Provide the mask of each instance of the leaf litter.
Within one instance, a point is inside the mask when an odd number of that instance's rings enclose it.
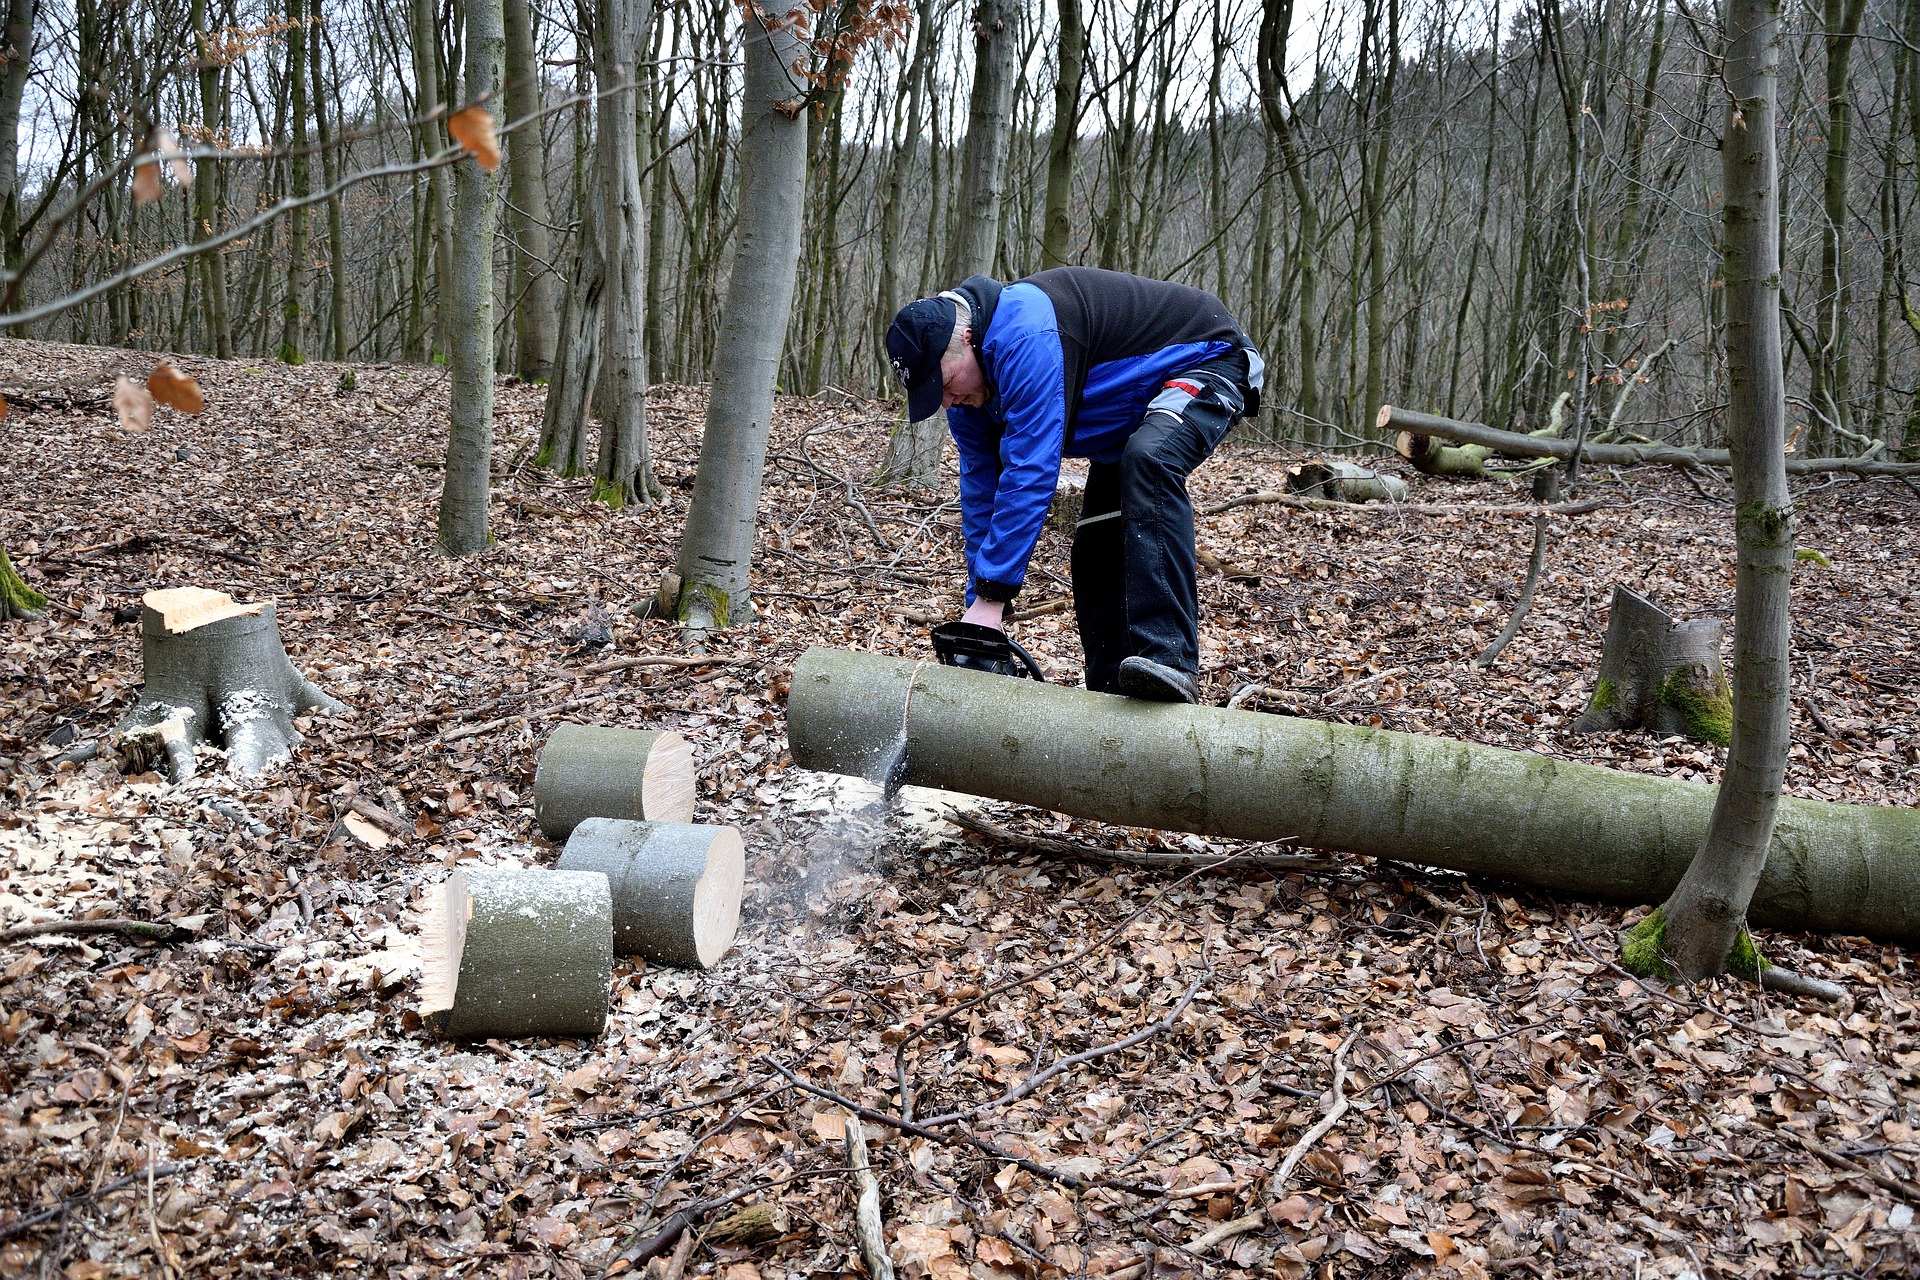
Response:
[[[614,514],[530,465],[542,391],[503,380],[495,445],[495,548],[459,562],[432,551],[448,384],[438,370],[321,365],[175,360],[206,394],[204,412],[120,424],[113,389],[149,368],[127,353],[0,339],[10,470],[0,478],[0,538],[52,611],[0,633],[0,928],[47,918],[202,919],[191,939],[155,946],[112,934],[28,938],[0,949],[0,1275],[659,1274],[622,1253],[682,1209],[762,1200],[780,1209],[776,1239],[698,1239],[685,1270],[733,1279],[862,1273],[839,1098],[897,1119],[905,1080],[917,1117],[968,1114],[923,1136],[869,1123],[893,1262],[908,1277],[1155,1275],[1908,1275],[1915,1269],[1920,1100],[1915,984],[1905,952],[1863,938],[1763,935],[1770,957],[1847,986],[1850,1006],[1804,1007],[1728,979],[1671,993],[1618,970],[1616,934],[1642,911],[1334,853],[1310,867],[1194,869],[1250,847],[908,789],[904,814],[874,804],[875,788],[792,769],[781,707],[792,662],[811,643],[923,655],[925,621],[953,611],[962,561],[952,487],[931,496],[871,486],[891,412],[879,403],[780,400],[757,550],[757,613],[700,666],[621,662],[680,652],[673,623],[635,615],[670,563],[691,490],[704,391],[660,386],[648,398],[664,506]],[[1532,616],[1491,670],[1472,666],[1516,599],[1532,536],[1525,520],[1249,505],[1200,521],[1200,545],[1234,573],[1203,575],[1205,700],[1463,739],[1710,783],[1722,754],[1686,740],[1566,732],[1590,692],[1613,582],[1695,616],[1731,611],[1731,547],[1726,496],[1650,470],[1591,476],[1600,511],[1559,521]],[[600,1042],[435,1043],[413,1015],[419,907],[451,865],[550,865],[530,807],[535,757],[561,719],[680,731],[700,765],[699,819],[742,827],[750,882],[736,949],[709,974],[616,966],[610,1027]],[[1840,483],[1802,489],[1800,543],[1829,557],[1796,567],[1793,795],[1915,805],[1915,495],[1901,486]],[[116,773],[105,741],[139,689],[140,594],[188,584],[276,602],[291,659],[353,712],[305,718],[295,759],[244,787],[211,767],[183,787]],[[1229,448],[1194,478],[1201,504],[1276,488],[1298,450]],[[1021,621],[1017,634],[1058,680],[1079,675],[1070,610]],[[1066,537],[1046,533],[1022,607],[1065,600]],[[1506,484],[1452,485],[1409,474],[1416,503],[1522,501]],[[1348,1109],[1275,1186],[1274,1172],[1329,1109],[1340,1047]],[[583,646],[581,619],[599,616],[611,639]]]

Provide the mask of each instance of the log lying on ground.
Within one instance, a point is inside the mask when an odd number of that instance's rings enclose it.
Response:
[[[1657,733],[1683,735],[1725,746],[1731,742],[1733,699],[1722,661],[1723,621],[1715,619],[1678,620],[1655,603],[1622,586],[1615,585],[1598,679],[1587,711],[1569,726],[1576,732],[1600,732],[1643,727]]]
[[[1409,492],[1407,482],[1397,477],[1379,473],[1351,462],[1336,460],[1323,460],[1299,464],[1289,468],[1286,474],[1285,487],[1288,492],[1303,497],[1355,504],[1376,501],[1398,502],[1406,499]]]
[[[293,724],[293,715],[306,710],[344,711],[346,706],[322,692],[293,667],[282,645],[272,602],[240,604],[224,593],[197,588],[151,591],[143,598],[142,641],[145,684],[140,700],[116,728],[116,740],[129,773],[161,763],[174,783],[184,781],[195,773],[194,746],[206,740],[225,747],[233,772],[255,773],[288,754],[303,740]]]
[[[1396,451],[1422,474],[1447,478],[1481,478],[1485,475],[1484,464],[1494,451],[1485,445],[1446,445],[1436,438],[1401,430],[1396,441]]]
[[[549,839],[562,841],[584,820],[591,817],[683,823],[691,820],[695,799],[695,765],[689,745],[673,732],[623,729],[565,723],[555,728],[539,757],[534,785],[536,820]]]
[[[609,1003],[613,944],[613,902],[607,878],[599,873],[529,869],[455,870],[442,885],[440,900],[430,907],[422,936],[420,1012],[427,1027],[446,1038],[597,1037],[604,1027]]]
[[[1610,466],[1666,465],[1687,468],[1730,468],[1730,454],[1724,449],[1691,449],[1659,444],[1576,444],[1575,440],[1518,433],[1385,405],[1379,411],[1375,424],[1380,431],[1402,433],[1397,445],[1400,455],[1412,458],[1419,448],[1405,439],[1407,435],[1431,437],[1485,447],[1505,456],[1568,459],[1579,449],[1583,463]],[[1847,474],[1868,477],[1920,476],[1920,463],[1895,463],[1866,458],[1827,458],[1789,457],[1785,462],[1788,475]]]
[[[1416,862],[1579,894],[1639,903],[1663,901],[1699,848],[1716,789],[1695,783],[1619,772],[1481,745],[1258,713],[1153,703],[870,654],[814,648],[797,663],[787,707],[794,763],[808,769],[868,775],[905,725],[907,736],[905,782],[1025,803],[1108,822],[1257,840],[1294,839],[1307,846]],[[1920,941],[1920,812],[1789,799],[1780,805],[1769,862],[1749,915],[1757,925]]]
[[[745,869],[742,839],[735,827],[587,818],[575,828],[557,865],[558,870],[604,874],[612,895],[614,950],[621,955],[641,955],[654,964],[709,968],[729,950],[738,927]]]

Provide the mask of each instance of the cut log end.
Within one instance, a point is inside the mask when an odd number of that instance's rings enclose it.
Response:
[[[737,931],[745,876],[744,845],[735,827],[590,818],[577,825],[557,865],[560,870],[597,872],[606,876],[612,896],[614,943],[617,953],[639,955],[653,963],[685,967],[710,968],[728,952]]]
[[[242,605],[226,593],[198,587],[185,587],[150,591],[143,596],[143,606],[169,634],[180,635],[228,618],[260,614],[267,605],[264,601]]]
[[[613,903],[605,876],[587,872],[524,870],[455,871],[428,908],[423,926],[419,1013],[427,1027],[445,1038],[597,1037],[604,1028],[611,985]]]
[[[686,824],[692,817],[696,795],[696,770],[692,751],[686,740],[675,733],[563,724],[555,729],[539,758],[534,785],[536,820],[550,840],[565,840],[582,821],[595,817]]]

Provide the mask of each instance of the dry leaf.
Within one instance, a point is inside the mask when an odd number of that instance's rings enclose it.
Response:
[[[823,1143],[836,1146],[845,1141],[845,1114],[837,1110],[824,1109],[815,1113],[811,1121],[811,1130],[814,1136]]]
[[[161,159],[165,160],[172,177],[183,188],[190,188],[193,182],[193,170],[183,149],[175,138],[165,126],[156,126],[149,140],[149,148]]]
[[[8,415],[9,411],[9,406],[4,396],[0,396],[0,420],[5,419]]]
[[[1453,1254],[1458,1252],[1458,1245],[1448,1234],[1437,1230],[1426,1232],[1426,1240],[1438,1260],[1443,1261]]]
[[[135,205],[146,205],[159,199],[162,193],[159,166],[156,160],[149,158],[136,162],[131,185]]]
[[[162,363],[156,367],[148,377],[147,388],[154,400],[184,413],[196,414],[204,410],[205,400],[201,389],[193,378],[170,364]]]
[[[483,170],[491,171],[497,168],[501,160],[492,114],[486,107],[475,105],[461,109],[449,118],[447,128],[454,140],[470,153]]]
[[[144,432],[150,428],[153,410],[153,397],[146,387],[121,374],[117,376],[112,399],[112,403],[121,426],[127,430]]]

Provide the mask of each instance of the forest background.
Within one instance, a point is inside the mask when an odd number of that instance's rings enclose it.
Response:
[[[1199,283],[1220,295],[1269,357],[1264,436],[1325,446],[1358,445],[1382,399],[1500,427],[1543,428],[1558,402],[1596,430],[1704,441],[1725,398],[1718,236],[1719,39],[1711,11],[1663,0],[1447,4],[1022,0],[828,8],[812,15],[812,66],[802,66],[807,170],[799,282],[778,370],[782,391],[885,390],[880,335],[895,306],[982,267],[1007,280],[1064,261]],[[463,102],[460,0],[397,7],[325,0],[264,4],[211,0],[120,7],[93,0],[9,0],[0,69],[0,247],[9,274],[0,318],[90,289],[87,301],[8,328],[12,335],[215,354],[392,361],[443,360],[452,343],[453,196],[440,117]],[[768,211],[740,205],[741,14],[726,1],[505,4],[508,137],[491,274],[497,366],[537,381],[551,372],[580,248],[596,237],[595,139],[606,115],[632,108],[643,230],[645,365],[649,381],[703,381],[717,346],[730,250]],[[1920,7],[1891,0],[1824,0],[1787,6],[1780,93],[1781,217],[1792,431],[1799,451],[1910,455],[1919,443],[1920,315],[1912,305],[1910,210],[1920,184]],[[199,153],[192,190],[139,205],[124,174],[156,124]],[[253,219],[249,233],[110,288],[117,272]],[[590,57],[590,31],[612,19],[639,34],[628,67]],[[254,216],[289,198],[313,200],[279,219]]]

